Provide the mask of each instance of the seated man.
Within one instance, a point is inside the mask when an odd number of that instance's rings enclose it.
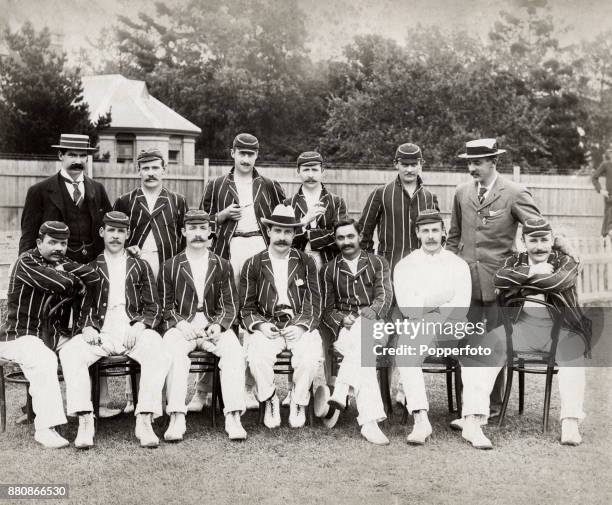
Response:
[[[375,366],[362,366],[362,337],[362,318],[372,321],[384,319],[391,305],[393,297],[388,263],[385,258],[360,250],[360,225],[351,219],[342,219],[334,225],[335,242],[342,253],[324,266],[321,273],[323,284],[323,309],[322,326],[327,328],[336,340],[334,346],[343,356],[336,379],[334,392],[328,402],[330,406],[344,410],[346,403],[346,398],[351,387],[355,396],[358,413],[357,421],[361,428],[361,433],[370,442],[381,446],[390,442],[377,425],[386,418],[379,388]],[[328,395],[327,386],[321,386],[316,393],[316,415],[329,414],[322,403]],[[330,428],[336,422],[326,423]]]
[[[408,332],[399,332],[398,345],[409,345],[414,347],[416,355],[408,357],[395,357],[405,394],[406,409],[415,417],[413,431],[407,436],[407,443],[417,445],[424,444],[432,431],[427,412],[429,408],[421,365],[427,356],[427,351],[433,346],[457,346],[460,337],[466,336],[454,332],[454,328],[463,328],[470,303],[471,291],[471,280],[469,268],[465,261],[442,247],[445,233],[443,220],[437,210],[425,210],[416,218],[416,232],[421,245],[397,264],[394,273],[394,289],[398,305],[403,315],[416,323],[422,322],[422,326],[412,334]],[[404,362],[398,363],[401,358]]]
[[[589,349],[590,325],[577,304],[576,282],[580,267],[572,257],[552,248],[553,237],[550,225],[544,218],[528,219],[524,225],[522,238],[527,252],[516,253],[509,257],[495,276],[495,285],[504,299],[529,296],[548,302],[561,310],[564,318],[557,346],[556,361],[559,368],[558,377],[561,405],[561,443],[565,445],[579,445],[582,440],[577,426],[584,417],[583,406],[585,380],[584,359],[585,351]],[[463,425],[462,436],[478,449],[490,449],[493,445],[480,429],[489,416],[489,396],[498,372],[506,362],[506,339],[504,326],[499,326],[487,335],[486,345],[496,350],[494,354],[496,366],[482,366],[482,362],[462,362],[463,396]],[[553,322],[546,307],[536,303],[527,301],[520,308],[516,321],[513,325],[512,343],[514,351],[536,352],[550,350]]]
[[[129,234],[129,219],[123,212],[113,211],[105,214],[100,234],[104,239],[105,250],[91,264],[100,275],[100,280],[86,298],[83,307],[80,324],[82,333],[72,338],[59,352],[66,388],[67,411],[78,415],[80,424],[74,446],[80,449],[87,449],[93,446],[95,432],[90,380],[88,367],[103,357],[114,355],[126,355],[138,362],[141,370],[138,403],[135,410],[136,420],[135,434],[142,447],[158,447],[159,441],[152,428],[151,417],[162,415],[162,389],[170,361],[163,352],[161,338],[154,330],[161,318],[161,309],[158,299],[156,286],[151,268],[145,260],[128,256],[125,250],[125,244]]]
[[[298,428],[305,424],[305,409],[309,402],[311,385],[318,368],[322,362],[322,342],[317,328],[320,315],[320,293],[316,266],[314,260],[305,253],[291,247],[296,229],[303,225],[296,219],[292,207],[279,204],[274,210],[270,218],[264,218],[270,240],[268,248],[247,260],[242,269],[240,284],[240,298],[244,304],[241,309],[242,324],[247,331],[247,360],[256,384],[258,401],[265,402],[264,424],[270,429],[281,425],[279,402],[274,383],[274,365],[278,354],[286,348],[292,352],[291,364],[294,370],[291,396],[289,422],[291,427]]]
[[[211,352],[220,358],[219,365],[225,417],[225,429],[231,440],[245,440],[247,435],[241,424],[240,417],[245,410],[245,392],[244,379],[246,364],[245,354],[232,328],[238,312],[238,300],[231,263],[208,250],[210,239],[209,216],[204,210],[190,210],[185,215],[182,232],[186,240],[186,249],[164,263],[159,283],[159,291],[163,310],[164,348],[172,360],[167,380],[167,412],[170,416],[170,424],[163,438],[168,441],[182,441],[186,428],[185,420],[188,379],[191,362],[188,354],[197,349]]]
[[[41,340],[43,333],[42,307],[51,296],[58,296],[57,301],[83,291],[83,284],[90,285],[98,281],[98,275],[91,267],[67,259],[65,255],[69,236],[69,229],[63,222],[47,221],[42,224],[36,241],[37,247],[21,254],[11,273],[8,291],[7,316],[0,330],[0,358],[16,362],[29,382],[29,387],[35,419],[35,440],[47,448],[59,448],[67,446],[69,442],[56,432],[54,427],[66,423],[57,371],[58,366],[56,354]],[[58,329],[54,323],[51,337],[56,338]]]

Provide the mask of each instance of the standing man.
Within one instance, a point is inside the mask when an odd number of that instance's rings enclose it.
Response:
[[[234,139],[230,153],[234,161],[234,166],[227,175],[218,177],[207,182],[199,208],[208,213],[214,225],[215,236],[211,250],[221,257],[230,261],[234,275],[234,281],[237,288],[240,282],[241,269],[246,260],[267,247],[268,237],[262,219],[270,216],[274,208],[285,200],[284,191],[278,182],[260,175],[254,166],[259,152],[259,140],[249,133],[240,133]],[[189,410],[201,410],[206,402],[206,397],[204,379],[197,382],[196,391],[189,405]],[[252,390],[252,378],[247,377],[247,401],[249,409],[257,406]]]
[[[362,339],[366,338],[361,326],[364,318],[371,324],[385,319],[393,298],[388,262],[382,257],[362,251],[359,244],[360,236],[358,223],[349,218],[335,223],[335,241],[341,253],[324,266],[321,275],[323,282],[323,310],[322,325],[327,327],[336,340],[334,346],[343,356],[335,383],[335,389],[330,399],[327,386],[318,387],[315,398],[315,414],[329,418],[326,403],[340,410],[344,410],[348,393],[351,387],[356,398],[358,414],[357,422],[361,427],[361,433],[369,442],[379,445],[387,445],[389,441],[377,424],[386,419],[377,378],[376,366],[362,366]],[[325,424],[330,428],[336,423],[332,416]]]
[[[88,155],[97,149],[90,147],[88,135],[70,134],[61,134],[59,144],[50,146],[58,149],[58,156],[62,166],[59,172],[30,187],[27,193],[21,220],[21,235],[19,247],[19,254],[34,247],[39,227],[44,221],[53,220],[64,222],[71,231],[66,252],[68,258],[83,264],[89,263],[101,253],[104,248],[104,243],[98,232],[101,227],[104,214],[112,209],[104,186],[84,174]],[[120,413],[121,409],[111,409],[106,406],[108,400],[107,380],[101,380],[101,398],[100,417],[111,417]],[[73,306],[73,323],[79,319],[78,308],[80,301],[77,297]],[[63,317],[67,326],[69,315],[66,311]]]
[[[604,159],[597,169],[593,173],[591,179],[595,189],[604,199],[604,216],[601,233],[605,238],[612,230],[612,149],[607,149],[604,154]],[[606,185],[603,189],[599,181],[600,177],[605,177],[606,181]]]
[[[48,299],[54,296],[61,298],[70,297],[82,290],[83,284],[90,285],[97,282],[98,274],[89,266],[67,259],[65,255],[69,237],[69,229],[63,222],[47,221],[40,228],[36,242],[36,247],[21,254],[12,271],[9,282],[6,319],[0,329],[0,358],[17,362],[28,382],[34,412],[35,440],[48,449],[66,447],[70,443],[55,431],[55,426],[66,423],[57,371],[58,364],[55,352],[43,343],[43,308]],[[56,324],[52,324],[53,338],[57,336]]]
[[[396,151],[394,161],[395,168],[399,171],[397,177],[386,185],[376,188],[367,199],[359,224],[363,227],[361,247],[368,252],[373,252],[373,235],[376,228],[378,235],[378,254],[384,257],[389,262],[392,273],[397,262],[419,246],[416,234],[416,219],[420,212],[426,209],[439,209],[437,197],[423,185],[421,175],[423,160],[421,149],[417,145],[410,143],[406,143],[399,146]]]
[[[417,232],[421,247],[408,255],[397,264],[394,273],[394,287],[396,299],[401,312],[407,319],[424,322],[414,334],[399,334],[398,347],[405,344],[420,350],[422,345],[429,349],[432,345],[455,347],[465,335],[457,332],[445,333],[430,328],[439,324],[440,329],[456,323],[456,328],[462,328],[465,324],[471,297],[471,280],[469,267],[464,260],[442,247],[445,232],[442,218],[436,210],[423,211],[416,220]],[[429,407],[422,368],[426,354],[419,353],[413,357],[396,357],[396,362],[402,360],[406,363],[396,363],[406,395],[405,402],[408,413],[414,415],[414,430],[407,436],[407,443],[415,445],[423,444],[433,431],[427,415]]]
[[[466,142],[466,153],[459,154],[459,158],[467,160],[469,173],[474,180],[458,185],[454,196],[450,230],[445,248],[458,255],[468,263],[471,272],[472,290],[468,320],[472,322],[485,321],[489,330],[499,325],[499,313],[496,301],[494,282],[494,275],[503,260],[513,253],[518,224],[524,224],[527,219],[541,217],[532,196],[526,188],[501,176],[496,169],[498,156],[506,151],[499,148],[495,138],[486,138]],[[501,373],[493,393],[492,401],[498,411],[502,401],[504,380]]]
[[[163,263],[183,250],[185,246],[184,238],[181,232],[184,216],[188,209],[187,201],[184,196],[170,191],[164,187],[163,182],[166,171],[166,164],[160,149],[154,148],[141,151],[137,158],[138,171],[141,178],[141,186],[119,197],[114,204],[114,210],[123,212],[130,217],[130,236],[126,244],[127,247],[138,246],[141,251],[140,257],[148,262],[157,278],[160,267]]]
[[[247,346],[247,360],[256,384],[258,401],[265,402],[264,424],[269,428],[277,428],[281,422],[278,397],[274,383],[274,366],[277,354],[286,349],[292,352],[291,364],[294,370],[290,406],[289,425],[294,428],[301,428],[305,423],[305,411],[309,402],[311,385],[322,360],[321,339],[317,329],[320,315],[320,292],[317,270],[313,259],[303,252],[291,247],[295,234],[295,229],[302,226],[291,207],[279,204],[269,218],[263,218],[268,225],[269,245],[267,249],[250,258],[245,264],[241,274],[240,291],[242,324],[249,333]]]
[[[186,213],[182,232],[186,238],[187,246],[185,251],[164,262],[159,288],[163,312],[162,328],[165,332],[163,339],[165,352],[171,357],[172,361],[167,380],[167,412],[170,416],[170,424],[163,438],[168,441],[180,441],[186,431],[185,416],[187,409],[185,404],[190,364],[189,353],[197,349],[211,352],[220,358],[219,365],[225,417],[225,429],[231,440],[245,440],[247,435],[241,424],[240,417],[245,410],[245,390],[244,381],[246,365],[245,354],[232,327],[236,320],[239,305],[230,262],[209,251],[209,216],[203,210],[191,210]]]
[[[66,386],[67,411],[79,416],[79,427],[74,446],[80,449],[87,449],[93,446],[95,432],[90,380],[88,367],[103,357],[114,355],[126,355],[140,363],[140,382],[138,402],[135,411],[136,419],[135,434],[142,447],[158,447],[159,441],[152,428],[152,417],[162,416],[162,390],[169,365],[169,359],[163,351],[161,336],[155,330],[161,319],[161,308],[158,300],[156,283],[150,266],[146,261],[127,255],[125,245],[129,235],[129,218],[122,212],[113,211],[106,214],[103,219],[104,226],[99,232],[105,243],[105,249],[92,264],[101,278],[93,290],[87,295],[81,316],[82,333],[72,338],[59,352]]]
[[[562,315],[563,319],[556,350],[555,360],[558,366],[558,383],[560,396],[561,444],[575,446],[582,442],[578,424],[585,418],[583,407],[585,383],[584,354],[590,349],[591,328],[589,320],[584,317],[578,303],[576,284],[579,272],[579,264],[569,255],[552,249],[553,237],[550,225],[544,218],[528,219],[524,225],[522,238],[527,252],[511,254],[495,275],[494,282],[504,300],[528,296],[553,305]],[[506,338],[504,326],[499,326],[486,336],[485,345],[496,350],[491,366],[483,366],[483,362],[468,363],[462,367],[463,385],[462,436],[477,449],[489,449],[493,446],[482,430],[489,416],[489,395],[499,372],[506,361]],[[514,351],[533,352],[550,351],[553,322],[548,308],[534,302],[526,301],[521,306],[509,310],[518,310],[512,333],[512,345]]]
[[[302,152],[297,159],[297,167],[298,175],[302,182],[298,191],[294,196],[285,200],[284,204],[289,205],[294,209],[296,217],[304,227],[302,231],[295,236],[294,247],[307,253],[314,259],[318,269],[335,257],[339,253],[333,233],[335,223],[346,217],[347,209],[343,198],[328,191],[322,183],[324,169],[322,156],[317,152]]]
[[[89,147],[89,139],[88,135],[61,134],[59,145],[50,146],[59,149],[58,155],[61,165],[61,171],[30,187],[27,193],[21,220],[21,235],[19,247],[19,254],[36,246],[38,230],[44,221],[52,220],[64,222],[70,230],[70,235],[66,253],[67,257],[80,263],[87,263],[94,259],[104,248],[103,240],[98,233],[104,214],[112,209],[104,186],[84,175],[88,155],[97,149]]]

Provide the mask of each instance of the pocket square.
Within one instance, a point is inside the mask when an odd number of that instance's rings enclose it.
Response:
[[[490,217],[491,216],[495,216],[499,214],[504,210],[502,209],[496,210],[492,210],[492,208],[489,212]]]
[[[304,283],[303,279],[299,278],[298,278],[295,283],[297,287],[304,285]]]

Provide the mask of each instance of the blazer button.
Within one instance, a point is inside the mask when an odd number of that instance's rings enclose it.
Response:
[[[101,315],[100,318],[103,319],[106,317],[103,315]]]
[[[105,307],[107,306],[107,303],[105,303],[101,304]]]

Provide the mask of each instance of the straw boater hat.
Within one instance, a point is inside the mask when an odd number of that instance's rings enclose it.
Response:
[[[270,218],[263,218],[262,221],[271,226],[276,226],[294,228],[300,228],[303,226],[295,216],[294,209],[290,206],[286,206],[282,204],[278,204],[275,208]]]
[[[96,151],[98,148],[89,147],[89,136],[85,135],[77,134],[61,134],[60,140],[60,144],[52,145],[51,147],[68,150],[82,150],[90,152]]]
[[[466,142],[466,152],[458,155],[459,158],[466,159],[492,157],[506,152],[506,150],[498,148],[497,140],[494,138],[485,138],[483,139],[479,139]]]
[[[336,424],[340,414],[340,410],[334,406],[329,404],[329,400],[331,396],[330,388],[326,385],[322,385],[316,388],[313,401],[314,407],[314,414],[322,420],[325,427],[332,429]]]

